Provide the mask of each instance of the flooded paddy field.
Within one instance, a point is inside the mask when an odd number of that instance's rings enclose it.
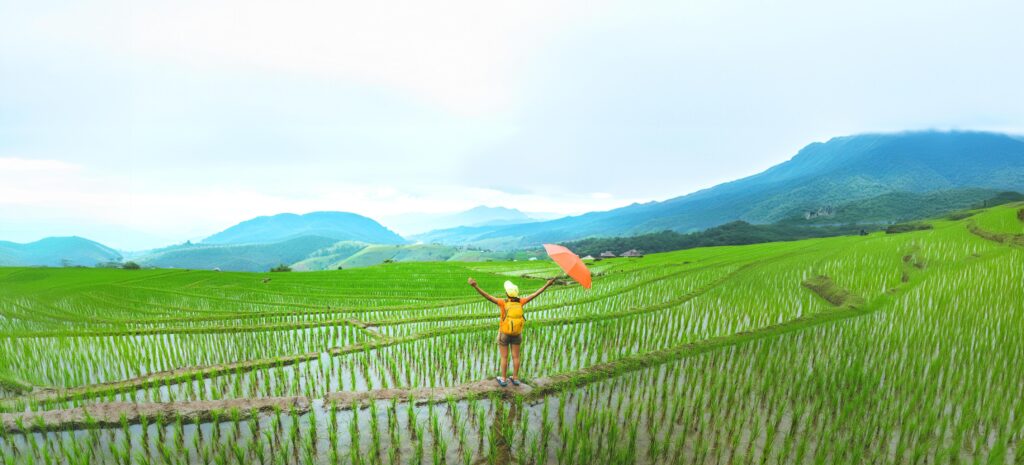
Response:
[[[691,250],[602,261],[591,291],[563,281],[526,306],[521,387],[500,388],[493,379],[497,372],[497,307],[479,298],[465,283],[470,276],[495,295],[509,278],[529,293],[558,272],[547,262],[388,264],[364,269],[305,273],[220,273],[203,271],[0,268],[0,455],[6,464],[41,463],[265,463],[653,463],[748,464],[881,463],[1024,463],[1024,307],[1024,249],[1002,235],[1018,233],[1014,207],[996,207],[961,220],[935,220],[933,230]],[[987,226],[1000,238],[976,232]]]

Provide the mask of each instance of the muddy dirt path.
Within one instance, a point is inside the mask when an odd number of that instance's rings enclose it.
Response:
[[[857,307],[863,305],[864,299],[836,285],[829,276],[819,275],[802,281],[802,286],[812,291],[836,307]]]
[[[306,396],[281,397],[164,403],[109,402],[68,409],[33,412],[0,414],[0,421],[7,432],[21,432],[25,429],[32,431],[52,431],[94,427],[120,426],[123,418],[128,424],[138,424],[143,416],[151,421],[161,414],[166,418],[173,419],[180,415],[185,420],[192,421],[198,418],[202,421],[208,421],[213,418],[213,413],[218,411],[221,418],[225,418],[231,410],[237,409],[244,419],[254,411],[263,412],[272,410],[276,407],[288,411],[294,409],[300,413],[309,411],[314,401]],[[396,399],[404,403],[411,399],[417,405],[433,402],[444,402],[450,399],[458,401],[473,397],[487,397],[496,392],[501,398],[510,399],[517,395],[528,396],[533,388],[524,383],[519,386],[501,387],[492,379],[448,387],[379,389],[368,391],[347,391],[331,393],[324,398],[324,404],[336,403],[338,410],[368,407],[371,401]]]
[[[307,397],[287,397],[282,398],[229,399],[216,401],[203,401],[172,403],[140,403],[118,402],[104,403],[69,409],[16,414],[10,413],[0,414],[3,427],[7,432],[20,432],[24,429],[31,431],[53,431],[95,427],[116,427],[122,423],[122,417],[128,424],[138,424],[144,416],[151,422],[160,415],[167,419],[174,419],[180,415],[184,421],[211,421],[214,412],[218,412],[218,418],[227,418],[232,409],[237,409],[243,418],[248,418],[251,413],[271,411],[276,407],[286,411],[295,410],[299,412],[309,411],[311,403]],[[20,418],[22,426],[17,425]]]
[[[405,388],[379,389],[370,391],[354,392],[347,391],[331,393],[324,397],[325,403],[329,404],[333,402],[340,408],[354,404],[361,406],[368,405],[369,401],[378,400],[397,399],[401,401],[412,398],[417,405],[430,401],[437,402],[449,399],[462,400],[472,397],[485,397],[495,393],[506,399],[515,397],[516,395],[527,396],[532,392],[533,388],[525,383],[517,387],[510,384],[506,387],[501,388],[493,378],[449,387],[403,389]]]

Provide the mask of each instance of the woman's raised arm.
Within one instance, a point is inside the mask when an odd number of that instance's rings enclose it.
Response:
[[[546,284],[541,288],[521,300],[522,304],[526,305],[525,304],[541,294],[556,281],[553,278],[548,280]]]
[[[496,304],[500,304],[500,300],[482,290],[474,279],[470,277],[468,280],[468,284],[472,287],[482,296],[486,299]]]

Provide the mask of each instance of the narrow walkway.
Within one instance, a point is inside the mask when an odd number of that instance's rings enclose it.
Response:
[[[272,411],[275,407],[287,411],[306,412],[310,410],[311,403],[308,398],[300,397],[238,399],[169,403],[146,403],[114,402],[102,403],[76,408],[18,414],[12,413],[0,414],[0,420],[6,432],[40,431],[53,431],[101,427],[118,427],[123,421],[129,424],[139,424],[143,416],[152,422],[159,416],[172,421],[179,416],[185,421],[211,421],[215,412],[220,419],[230,419],[232,410],[238,409],[239,418],[247,418],[255,411],[259,412]]]
[[[370,401],[379,400],[397,399],[401,401],[412,399],[417,405],[429,402],[442,402],[449,399],[456,400],[463,400],[472,397],[488,396],[496,392],[501,398],[511,398],[517,395],[527,397],[534,391],[533,387],[525,383],[515,386],[511,384],[504,388],[498,385],[495,379],[477,381],[449,387],[425,388],[404,388],[382,389],[359,392],[345,391],[330,393],[324,399],[326,404],[335,403],[340,408],[346,408],[354,404],[365,407]]]
[[[144,416],[150,421],[161,415],[166,419],[175,419],[179,416],[185,421],[210,421],[216,412],[218,418],[231,418],[231,412],[237,409],[240,420],[247,418],[254,412],[265,412],[277,409],[307,413],[313,406],[313,400],[304,396],[294,396],[166,403],[105,402],[75,408],[37,412],[0,414],[0,420],[6,432],[39,431],[53,431],[86,428],[119,426],[123,422],[138,424]],[[448,387],[379,389],[368,391],[342,391],[328,394],[324,400],[325,405],[333,403],[341,410],[368,407],[371,401],[394,399],[405,402],[411,399],[418,405],[429,402],[439,402],[489,396],[495,393],[506,399],[518,395],[526,397],[533,391],[532,387],[524,383],[519,386],[509,385],[503,389],[492,379]]]

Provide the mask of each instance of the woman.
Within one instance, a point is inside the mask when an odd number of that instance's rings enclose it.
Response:
[[[469,278],[468,283],[483,297],[499,306],[500,310],[499,331],[497,338],[500,356],[500,371],[501,375],[496,378],[499,385],[504,388],[508,384],[507,375],[508,356],[510,346],[513,360],[513,375],[510,380],[515,387],[520,385],[518,373],[520,368],[520,348],[522,341],[521,333],[525,322],[523,315],[523,306],[538,296],[554,283],[554,279],[549,280],[544,286],[532,294],[524,298],[520,298],[518,287],[509,281],[504,282],[507,300],[499,299],[487,293],[481,289],[473,278]]]

